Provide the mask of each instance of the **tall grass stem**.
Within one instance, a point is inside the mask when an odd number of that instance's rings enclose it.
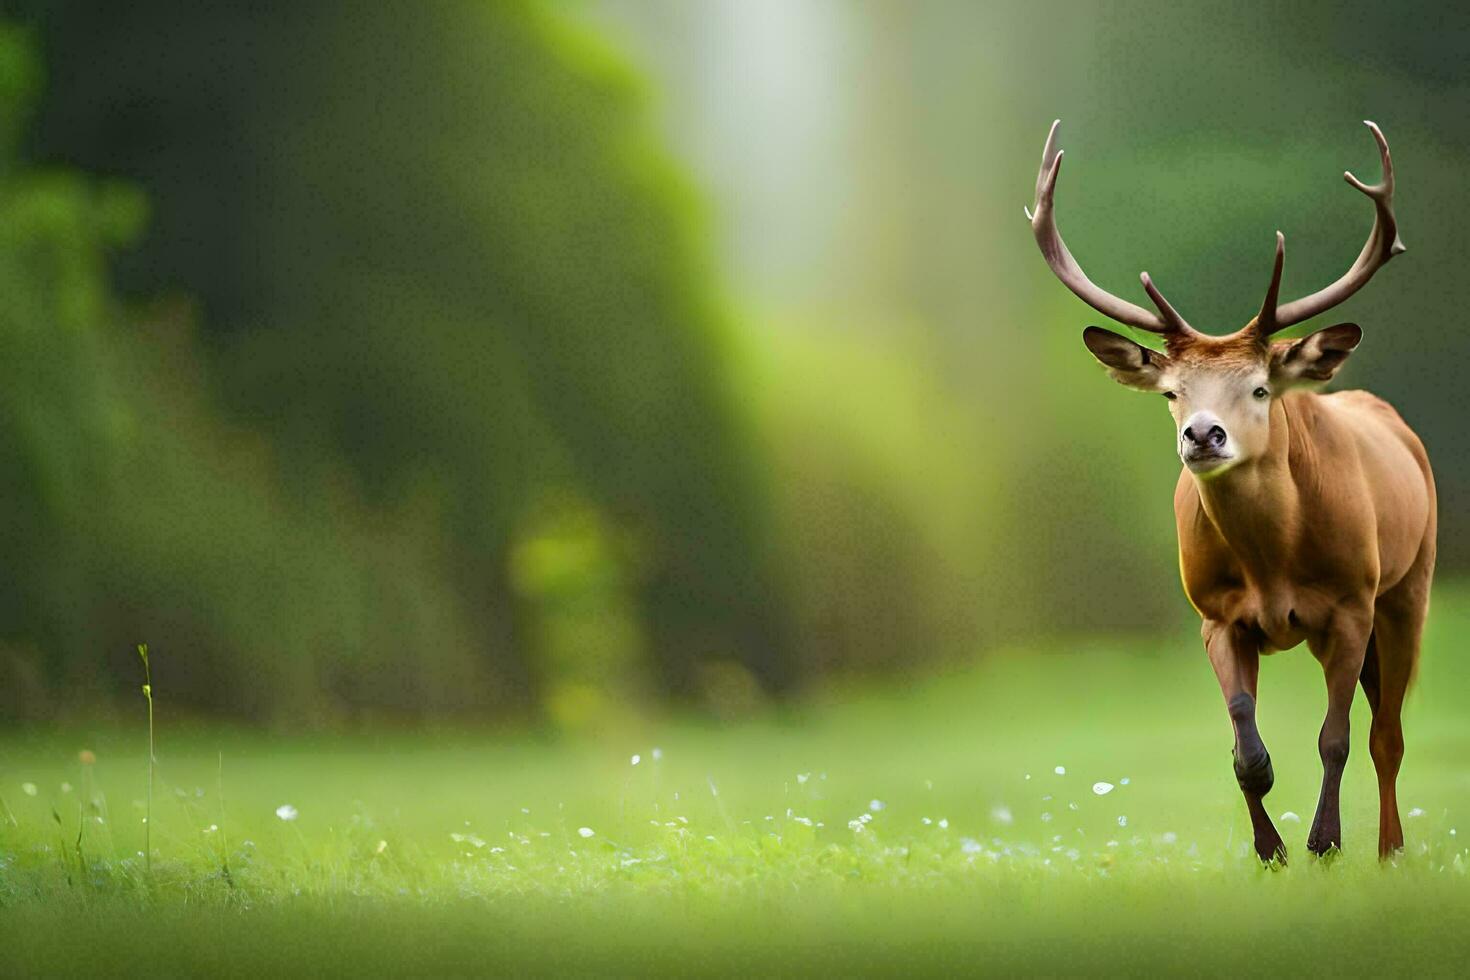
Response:
[[[152,811],[155,766],[156,762],[154,750],[154,713],[148,645],[141,643],[136,646],[144,667],[145,679],[142,689],[148,708],[148,780],[145,819],[145,870],[151,877],[151,833],[153,820]]]

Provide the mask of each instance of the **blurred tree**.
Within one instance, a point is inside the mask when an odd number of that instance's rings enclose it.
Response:
[[[155,206],[150,233],[118,266],[122,284],[134,293],[176,289],[200,299],[216,376],[237,418],[274,434],[293,496],[311,493],[344,457],[369,505],[394,508],[426,500],[442,517],[453,579],[481,648],[526,695],[543,684],[534,637],[547,635],[534,594],[512,587],[509,556],[543,525],[539,501],[566,492],[581,496],[615,528],[657,677],[669,692],[692,691],[702,658],[736,659],[777,690],[792,680],[785,593],[776,575],[767,496],[755,446],[725,380],[726,331],[691,235],[691,198],[655,146],[635,79],[609,54],[530,3],[210,6],[150,0],[134,4],[48,3],[32,11],[54,69],[35,143],[37,155],[128,178]]]
[[[41,75],[32,40],[23,30],[0,29],[0,115],[8,128],[0,156],[0,523],[6,561],[0,575],[0,718],[43,718],[94,703],[115,689],[137,690],[132,643],[148,637],[159,652],[159,688],[172,703],[229,715],[309,726],[357,712],[463,713],[471,706],[507,704],[490,673],[464,660],[466,638],[454,611],[438,599],[437,576],[415,514],[378,513],[369,524],[349,496],[320,481],[307,508],[282,501],[274,467],[258,436],[219,421],[186,308],[171,306],[130,314],[112,296],[108,271],[117,249],[138,239],[147,219],[145,202],[134,187],[25,166],[14,158],[15,135],[29,117]],[[443,652],[411,674],[360,669],[378,652],[412,636]]]

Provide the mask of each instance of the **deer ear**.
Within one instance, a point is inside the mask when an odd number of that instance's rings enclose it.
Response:
[[[1096,359],[1106,367],[1110,376],[1119,383],[1138,390],[1156,392],[1163,390],[1162,377],[1168,361],[1164,355],[1144,347],[1118,334],[1091,325],[1084,330],[1083,341]]]
[[[1273,345],[1271,363],[1271,379],[1279,384],[1292,384],[1330,381],[1362,339],[1362,330],[1357,324],[1345,323],[1324,328],[1298,340]]]

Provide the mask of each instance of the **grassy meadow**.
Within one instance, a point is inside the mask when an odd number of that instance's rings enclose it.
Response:
[[[670,720],[594,741],[452,733],[294,737],[180,726],[169,719],[167,690],[156,690],[159,723],[150,872],[143,857],[147,788],[145,725],[134,728],[5,736],[0,755],[0,973],[157,973],[476,974],[496,972],[851,973],[956,970],[1002,973],[1301,972],[1452,972],[1469,947],[1469,729],[1463,720],[1470,666],[1458,643],[1470,621],[1470,595],[1445,589],[1438,597],[1420,682],[1410,702],[1402,793],[1408,849],[1392,867],[1377,863],[1375,785],[1366,747],[1367,705],[1355,705],[1354,747],[1344,785],[1344,853],[1316,862],[1303,849],[1320,778],[1314,743],[1323,701],[1319,669],[1304,649],[1279,655],[1262,667],[1262,729],[1276,762],[1277,784],[1268,801],[1291,851],[1287,869],[1263,870],[1249,853],[1248,822],[1231,774],[1228,724],[1207,664],[1193,635],[1010,651],[915,685],[865,687],[735,724]]]

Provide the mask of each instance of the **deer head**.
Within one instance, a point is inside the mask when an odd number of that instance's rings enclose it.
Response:
[[[1367,122],[1380,150],[1383,182],[1370,186],[1345,172],[1346,181],[1373,201],[1376,216],[1366,244],[1348,271],[1335,282],[1308,296],[1281,305],[1279,292],[1284,260],[1284,237],[1278,230],[1274,271],[1260,312],[1240,330],[1225,336],[1208,335],[1192,328],[1165,299],[1145,271],[1140,278],[1156,313],[1102,290],[1086,276],[1062,240],[1055,221],[1054,197],[1063,154],[1056,144],[1059,121],[1053,123],[1046,142],[1037,181],[1034,210],[1025,211],[1043,256],[1060,281],[1097,311],[1124,324],[1161,335],[1166,350],[1160,354],[1118,334],[1091,325],[1084,330],[1083,342],[1116,381],[1130,388],[1164,394],[1176,423],[1176,446],[1182,462],[1197,475],[1214,475],[1264,453],[1269,441],[1271,402],[1294,386],[1329,381],[1361,339],[1361,329],[1355,324],[1332,325],[1295,341],[1272,341],[1273,335],[1338,305],[1367,283],[1379,268],[1406,249],[1398,237],[1392,202],[1394,182],[1390,152],[1384,136],[1374,123]]]

